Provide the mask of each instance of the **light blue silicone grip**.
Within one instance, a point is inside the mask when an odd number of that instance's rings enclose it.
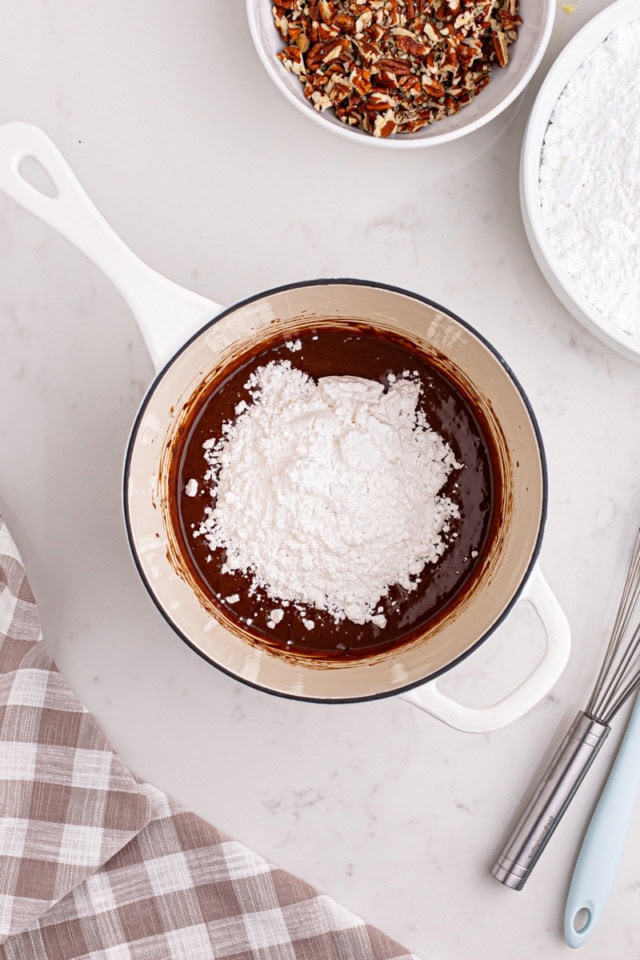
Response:
[[[623,853],[630,825],[640,780],[640,696],[631,714],[624,737],[584,838],[575,867],[565,909],[565,939],[572,948],[580,947],[588,938],[598,922],[612,888]]]

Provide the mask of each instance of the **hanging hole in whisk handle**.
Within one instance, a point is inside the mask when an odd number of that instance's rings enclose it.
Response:
[[[576,948],[582,945],[589,935],[593,915],[591,910],[588,906],[583,906],[576,911],[568,927],[565,931],[565,938],[569,946]]]

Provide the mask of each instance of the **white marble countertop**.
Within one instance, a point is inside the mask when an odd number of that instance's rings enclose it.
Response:
[[[206,664],[178,640],[150,602],[130,560],[120,515],[121,463],[130,425],[153,370],[130,310],[105,278],[71,244],[0,195],[0,508],[27,562],[49,645],[65,675],[132,768],[246,844],[310,881],[428,960],[520,960],[567,957],[561,923],[574,854],[621,728],[576,799],[522,894],[507,891],[488,872],[529,782],[590,690],[640,512],[640,367],[606,349],[574,321],[548,289],[529,251],[519,213],[517,178],[519,149],[529,107],[546,68],[572,34],[606,3],[586,0],[569,16],[559,3],[552,42],[542,67],[523,98],[487,127],[450,145],[400,154],[353,145],[321,130],[291,109],[267,79],[250,42],[241,0],[146,0],[83,4],[69,0],[0,0],[0,122],[17,118],[39,124],[55,140],[106,219],[142,259],[167,276],[224,304],[287,281],[325,276],[357,276],[403,286],[445,304],[489,338],[515,370],[539,418],[548,458],[551,497],[541,563],[573,626],[573,653],[565,674],[545,701],[508,729],[486,737],[459,734],[396,698],[340,707],[285,701],[241,685]],[[486,702],[536,652],[540,630],[524,607],[446,682],[468,702]],[[625,960],[639,955],[640,820],[637,816],[606,915],[581,955]]]

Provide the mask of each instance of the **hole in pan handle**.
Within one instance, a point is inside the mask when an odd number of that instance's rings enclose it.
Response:
[[[92,260],[116,286],[134,313],[156,368],[161,367],[192,334],[221,310],[219,305],[174,283],[150,268],[132,253],[95,208],[62,155],[46,134],[36,126],[18,120],[0,126],[0,190],[59,232]],[[29,158],[35,159],[50,179],[54,189],[45,193],[27,180],[21,171],[21,164]]]
[[[546,636],[546,647],[543,655],[532,671],[519,686],[500,701],[487,707],[475,708],[464,705],[443,694],[437,687],[436,680],[401,696],[410,702],[451,726],[464,732],[477,733],[491,732],[506,726],[518,719],[539,702],[550,690],[562,674],[569,658],[571,639],[570,629],[566,616],[537,564],[533,569],[518,601],[529,602],[535,610],[543,626]]]

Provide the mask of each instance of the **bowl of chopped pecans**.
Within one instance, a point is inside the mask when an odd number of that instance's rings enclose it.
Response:
[[[247,15],[252,39],[265,70],[286,99],[304,114],[327,129],[355,141],[393,148],[418,148],[454,140],[481,127],[502,112],[523,91],[542,59],[550,38],[555,12],[553,0],[275,0],[247,0]]]

